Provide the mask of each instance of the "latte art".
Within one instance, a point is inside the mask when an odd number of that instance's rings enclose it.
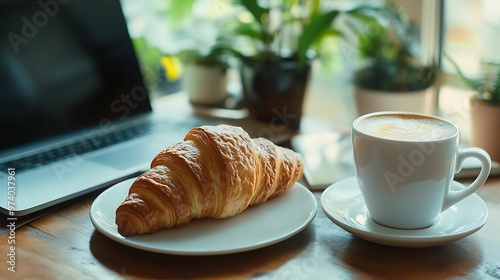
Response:
[[[396,140],[417,141],[428,141],[437,140],[449,137],[455,133],[455,128],[452,126],[438,119],[426,118],[415,115],[381,115],[375,117],[367,118],[358,124],[358,128],[361,132],[378,137]]]
[[[396,139],[402,140],[406,139],[417,140],[424,140],[429,138],[433,140],[443,138],[443,132],[440,130],[434,127],[420,123],[418,123],[408,120],[399,120],[395,123],[389,123],[384,126],[380,127],[379,131],[381,135],[391,138]]]

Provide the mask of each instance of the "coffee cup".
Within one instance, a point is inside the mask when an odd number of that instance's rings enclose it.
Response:
[[[397,112],[387,111],[367,114],[357,118],[352,124],[352,141],[357,181],[371,220],[384,226],[401,229],[416,229],[430,227],[439,215],[443,211],[476,192],[487,180],[491,167],[490,157],[484,150],[475,147],[467,148],[460,147],[460,131],[458,127],[445,119],[433,116],[407,112]],[[460,190],[452,190],[451,186],[455,173],[459,172],[465,159],[470,157],[477,158],[481,164],[481,172],[471,184]]]

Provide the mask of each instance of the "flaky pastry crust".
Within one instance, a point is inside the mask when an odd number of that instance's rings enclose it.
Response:
[[[259,204],[283,193],[302,177],[303,171],[302,157],[293,151],[276,145],[265,138],[252,139],[242,128],[227,125],[197,127],[189,131],[184,140],[160,152],[151,162],[151,169],[139,176],[131,186],[127,197],[116,211],[116,222],[120,235],[127,236],[154,232],[161,229],[181,226],[196,218],[226,218],[239,214],[249,206]]]

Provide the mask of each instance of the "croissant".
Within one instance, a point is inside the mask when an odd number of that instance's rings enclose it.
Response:
[[[154,232],[161,229],[181,226],[197,218],[226,218],[239,214],[249,206],[262,203],[283,193],[303,176],[303,161],[300,155],[291,150],[278,146],[264,138],[251,138],[242,128],[228,125],[218,125],[216,126],[203,126],[191,129],[182,141],[160,152],[151,162],[151,169],[142,174],[134,181],[124,202],[116,209],[116,222],[120,235],[127,236]]]

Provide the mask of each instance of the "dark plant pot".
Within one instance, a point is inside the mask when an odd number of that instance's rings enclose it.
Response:
[[[292,58],[285,58],[280,61],[258,60],[243,60],[241,68],[241,78],[246,107],[250,110],[250,118],[269,123],[271,129],[282,129],[285,127],[295,130],[299,129],[302,115],[303,103],[310,75],[311,65],[311,61],[303,65],[299,65],[296,59]]]

